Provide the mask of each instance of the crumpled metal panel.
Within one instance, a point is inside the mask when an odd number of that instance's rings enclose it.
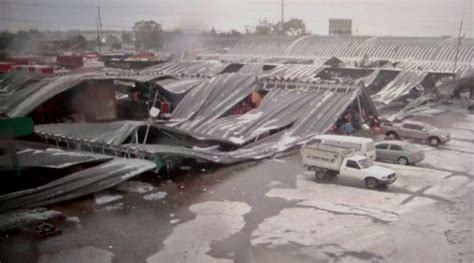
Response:
[[[47,79],[41,82],[43,84],[38,87],[35,85],[25,88],[22,93],[16,93],[12,95],[12,97],[7,99],[19,103],[12,106],[14,106],[7,114],[11,117],[25,116],[46,101],[51,98],[75,86],[84,80],[96,76],[98,73],[84,73],[80,74],[76,74],[60,77]]]
[[[359,79],[355,82],[358,82],[356,83],[363,82],[364,86],[367,87],[368,87],[373,84],[373,83],[377,78],[380,73],[381,69],[377,69],[375,70],[367,76]]]
[[[0,97],[0,112],[3,112],[9,115],[11,111],[21,105],[25,99],[31,96],[36,92],[42,87],[46,85],[50,82],[50,79],[44,79],[35,83],[31,83],[27,85],[23,85],[22,87],[18,87],[10,92],[3,95],[5,96]]]
[[[6,73],[2,75],[0,75],[0,98],[8,96],[15,92],[19,91],[20,90],[25,87],[25,84],[36,79],[32,77],[32,76],[28,74],[24,74],[16,73],[12,72],[14,73]]]
[[[144,122],[136,121],[117,121],[119,122],[99,123],[61,123],[55,124],[35,125],[35,132],[41,136],[46,137],[62,137],[85,141],[85,142],[100,143],[111,145],[119,145],[125,142],[126,139],[141,126],[146,124]]]
[[[271,90],[264,98],[259,108],[242,115],[225,117],[192,130],[192,132],[199,134],[203,134],[239,145],[245,144],[268,132],[291,126],[289,129],[289,135],[298,137],[313,133],[319,133],[330,127],[338,119],[337,111],[345,109],[354,98],[354,90],[348,93],[331,91],[326,89],[319,90],[315,89],[284,89],[282,86]],[[322,120],[325,114],[329,114],[333,122],[329,123]],[[332,109],[337,110],[332,113]]]
[[[315,101],[305,105],[301,105],[301,109],[291,114],[280,116],[285,119],[296,113],[297,117],[292,126],[288,128],[263,139],[248,144],[241,148],[226,154],[225,158],[221,157],[220,162],[226,164],[253,159],[259,159],[271,157],[275,154],[305,143],[320,134],[324,134],[337,120],[343,112],[356,97],[361,90],[354,89],[348,93],[342,92],[333,92],[327,91],[315,96],[320,98]]]
[[[47,78],[27,86],[7,96],[0,100],[0,111],[5,112],[8,116],[13,117],[26,116],[36,108],[51,98],[78,85],[80,83],[87,80],[125,80],[143,82],[147,82],[160,77],[160,76],[154,74],[140,75],[132,72],[126,73],[112,73],[96,71],[97,72],[90,72],[80,73],[57,77]]]
[[[186,130],[191,130],[200,127],[206,123],[210,123],[219,118],[234,106],[246,97],[250,95],[254,89],[255,83],[255,77],[251,75],[246,75],[245,74],[223,74],[215,77],[205,82],[201,83],[187,94],[173,112],[172,116],[174,121],[181,121],[180,128]]]
[[[408,94],[412,88],[414,88],[422,82],[428,74],[430,72],[420,71],[403,71],[398,74],[396,78],[383,88],[379,92],[372,96],[372,101],[382,103],[387,105],[395,100],[399,99],[403,96]]]
[[[260,63],[251,63],[243,65],[243,67],[239,69],[237,73],[250,75],[254,75],[256,76],[264,73],[263,68],[264,64]]]
[[[112,157],[97,154],[81,152],[73,152],[50,148],[51,149],[26,149],[16,152],[20,167],[24,168],[29,167],[37,167],[48,168],[61,169],[84,163],[104,161],[112,159]],[[0,167],[9,167],[11,164],[11,160],[9,155],[4,156],[0,156]]]
[[[77,198],[86,195],[94,193],[114,186],[133,177],[150,170],[156,167],[155,163],[149,161],[137,159],[123,159],[117,158],[100,165],[90,168],[68,175],[44,185],[34,188],[11,193],[0,196],[0,212],[21,208],[29,208],[48,205]]]
[[[176,156],[186,158],[190,158],[203,160],[212,162],[221,163],[226,159],[226,153],[214,150],[205,149],[196,147],[192,148],[177,146],[164,145],[152,144],[139,145],[135,144],[126,144],[122,147],[127,147],[133,150],[140,150],[148,153],[157,154],[161,156]]]

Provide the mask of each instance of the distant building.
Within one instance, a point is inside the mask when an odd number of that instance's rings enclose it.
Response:
[[[352,35],[352,19],[336,19],[333,18],[329,19],[329,35]]]

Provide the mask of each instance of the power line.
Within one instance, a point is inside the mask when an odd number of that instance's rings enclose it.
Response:
[[[103,39],[102,21],[101,18],[100,6],[97,6],[98,18],[99,33],[100,39]]]
[[[283,34],[284,28],[284,0],[281,0],[281,34]]]

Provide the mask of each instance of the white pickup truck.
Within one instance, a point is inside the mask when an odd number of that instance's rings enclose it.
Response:
[[[319,181],[323,180],[330,176],[335,176],[337,175],[355,178],[364,182],[366,187],[372,189],[382,185],[389,185],[396,181],[396,175],[394,171],[380,166],[372,165],[372,161],[363,156],[358,155],[354,155],[352,150],[317,143],[315,144],[305,145],[301,150],[302,157],[304,166],[315,172],[316,179]]]

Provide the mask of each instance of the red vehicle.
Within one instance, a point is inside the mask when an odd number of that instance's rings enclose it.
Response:
[[[84,63],[83,62],[83,57],[81,56],[57,56],[56,59],[56,65],[69,69],[75,69],[83,67]]]

